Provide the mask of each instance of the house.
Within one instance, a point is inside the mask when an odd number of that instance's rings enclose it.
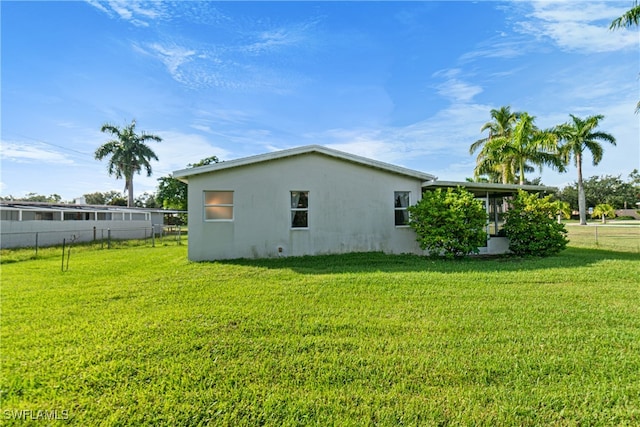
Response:
[[[110,236],[114,239],[133,239],[150,237],[152,233],[161,234],[165,215],[177,212],[157,209],[132,208],[112,206],[14,201],[2,200],[0,204],[0,248],[11,248],[37,246],[46,246],[62,244],[63,240],[78,242],[87,242],[104,239]]]
[[[374,251],[396,254],[406,253],[423,254],[416,240],[415,232],[408,225],[408,207],[420,200],[423,190],[436,187],[438,182],[433,175],[315,145],[312,145],[176,171],[174,177],[188,183],[189,217],[189,258],[194,261],[243,258],[258,258]],[[520,186],[499,189],[498,183],[475,186],[476,193],[484,199],[488,211],[499,204],[497,198],[515,193]],[[509,245],[501,244],[495,249],[504,252]],[[474,184],[445,182],[443,186]],[[495,253],[488,241],[486,252]],[[493,234],[499,234],[496,224]],[[543,187],[528,186],[539,190]]]

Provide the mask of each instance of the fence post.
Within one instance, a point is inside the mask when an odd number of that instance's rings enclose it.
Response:
[[[95,225],[93,228],[93,242],[95,242],[96,238],[96,234],[97,230]]]
[[[151,232],[152,240],[152,247],[155,247],[155,228],[152,224]]]
[[[111,249],[111,232],[110,228],[108,229],[107,230],[107,248],[110,249]]]
[[[39,234],[37,231],[35,234],[35,255],[36,259],[38,255],[38,242]]]
[[[595,225],[595,243],[597,247],[598,244],[598,227],[599,226]]]
[[[182,227],[178,226],[177,233],[177,237],[178,245],[181,245],[181,228]]]
[[[62,260],[61,271],[64,272],[64,267],[65,251],[65,247],[66,239],[63,238],[62,251]]]

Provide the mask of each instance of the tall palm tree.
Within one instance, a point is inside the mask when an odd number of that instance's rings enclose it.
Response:
[[[151,159],[158,160],[157,155],[144,142],[151,140],[159,142],[163,140],[158,136],[144,133],[138,134],[135,131],[136,122],[133,119],[130,124],[122,128],[106,123],[101,127],[101,131],[111,134],[115,139],[110,140],[98,148],[95,153],[95,159],[100,160],[106,157],[110,157],[108,165],[108,171],[109,175],[115,175],[117,179],[124,178],[126,183],[124,189],[128,194],[128,207],[134,206],[133,193],[133,174],[140,173],[143,168],[147,171],[147,176],[151,176],[152,170],[150,163]]]
[[[598,164],[601,160],[603,155],[603,149],[600,142],[607,142],[615,146],[616,142],[615,138],[610,134],[602,131],[595,131],[604,116],[600,115],[588,116],[584,120],[571,114],[571,121],[557,127],[556,132],[562,142],[559,151],[566,165],[573,159],[577,170],[578,178],[577,182],[578,188],[578,205],[581,225],[586,225],[586,200],[582,172],[583,156],[586,151],[590,151],[592,156],[594,166]]]
[[[524,112],[518,114],[513,128],[503,135],[492,138],[485,143],[477,159],[475,174],[486,173],[501,167],[502,183],[513,183],[517,180],[521,186],[525,183],[525,173],[534,171],[533,165],[539,166],[548,165],[564,172],[564,164],[557,154],[557,137],[551,131],[541,130],[534,124],[535,118]]]
[[[561,171],[565,170],[563,162],[557,153],[557,137],[553,132],[539,129],[534,123],[535,117],[525,112],[521,114],[514,129],[510,144],[506,147],[505,156],[510,159],[515,165],[518,175],[520,185],[525,184],[525,172],[532,170],[529,163],[537,166],[541,169],[545,164]]]
[[[492,182],[497,182],[508,183],[512,181],[512,177],[509,165],[501,163],[498,155],[499,147],[492,147],[492,141],[497,138],[510,138],[515,124],[520,114],[519,112],[512,112],[510,106],[503,106],[498,109],[492,109],[490,113],[492,120],[486,123],[481,127],[480,132],[489,131],[488,137],[477,140],[470,147],[469,151],[472,155],[479,149],[481,150],[476,159],[477,165],[474,173],[476,179],[481,175],[487,175]]]

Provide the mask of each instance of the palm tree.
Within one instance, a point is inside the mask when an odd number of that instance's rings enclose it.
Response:
[[[562,218],[569,219],[571,218],[571,213],[572,213],[569,202],[558,200],[556,201],[557,217],[557,222],[560,223]]]
[[[633,25],[640,25],[640,6],[636,0],[633,7],[630,10],[626,12],[621,16],[614,20],[610,25],[609,29],[612,30],[620,28],[627,28]]]
[[[578,203],[581,225],[586,225],[586,200],[583,182],[582,169],[583,156],[585,151],[590,151],[592,155],[594,167],[601,161],[603,154],[603,149],[600,142],[608,142],[615,146],[616,142],[615,138],[610,134],[605,132],[595,130],[604,116],[600,115],[589,116],[583,119],[570,115],[572,122],[563,124],[556,128],[556,133],[563,142],[559,148],[559,151],[566,165],[573,159],[577,170],[578,178],[577,182],[578,188]]]
[[[629,28],[634,25],[636,26],[640,25],[640,6],[636,0],[633,7],[615,20],[611,22],[609,29],[611,30],[625,28]],[[640,112],[640,100],[636,105],[636,113]]]
[[[501,168],[502,178],[503,183],[514,183],[517,177],[520,185],[525,184],[525,173],[535,170],[532,165],[540,166],[549,165],[564,172],[564,165],[557,153],[557,138],[553,132],[539,129],[534,124],[535,118],[525,112],[519,114],[516,120],[515,125],[506,135],[492,138],[484,144],[477,160],[475,172],[477,174]]]
[[[497,182],[508,183],[513,181],[512,168],[508,165],[502,163],[499,154],[501,148],[491,142],[497,138],[504,138],[509,139],[512,133],[515,124],[520,115],[520,112],[512,112],[510,106],[503,106],[498,109],[492,109],[490,113],[492,120],[484,124],[479,131],[483,132],[489,130],[488,137],[479,139],[471,145],[469,150],[470,154],[474,154],[479,148],[480,150],[476,160],[476,168],[473,173],[476,179],[481,175],[488,175],[490,182]]]
[[[606,217],[610,217],[611,218],[615,217],[615,210],[612,205],[608,204],[604,203],[606,204],[600,204],[596,205],[593,211],[593,216],[598,217],[602,217],[602,223],[605,224],[606,222]]]
[[[522,112],[514,129],[511,142],[506,148],[505,154],[515,165],[518,174],[520,186],[525,184],[525,173],[533,168],[526,162],[529,162],[541,168],[546,164],[562,172],[565,168],[563,163],[557,152],[557,137],[553,132],[545,130],[541,130],[534,125],[535,117]]]
[[[152,170],[149,160],[158,160],[157,155],[144,142],[151,140],[159,142],[163,140],[158,136],[144,133],[136,134],[135,129],[136,123],[134,119],[130,124],[122,128],[106,123],[101,127],[101,131],[109,133],[116,138],[107,142],[98,148],[95,153],[95,159],[100,160],[106,157],[110,157],[108,165],[108,171],[109,175],[115,175],[117,179],[124,178],[125,182],[124,190],[128,192],[128,207],[134,206],[133,195],[133,175],[140,172],[144,168],[147,172],[147,176],[151,176]]]

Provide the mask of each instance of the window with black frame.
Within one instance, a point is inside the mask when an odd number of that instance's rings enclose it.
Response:
[[[409,214],[408,209],[410,201],[410,192],[406,191],[395,191],[394,194],[394,202],[395,224],[397,226],[408,226],[409,222]]]
[[[291,228],[308,228],[309,195],[309,191],[291,191]]]

